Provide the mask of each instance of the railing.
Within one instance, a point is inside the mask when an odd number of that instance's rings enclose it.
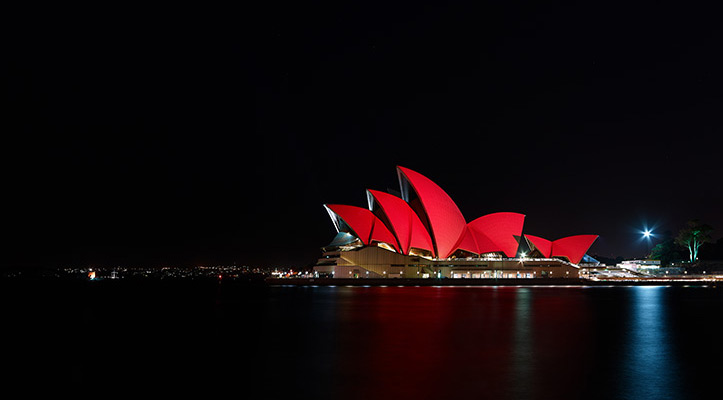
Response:
[[[435,261],[447,261],[451,262],[458,261],[483,262],[496,261],[508,261],[531,262],[556,262],[576,268],[580,268],[580,266],[571,262],[556,258],[533,258],[525,257],[515,258],[493,257],[475,258],[470,257],[470,258],[441,259],[435,259]]]

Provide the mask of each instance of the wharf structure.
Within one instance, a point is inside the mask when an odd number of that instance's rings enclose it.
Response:
[[[554,240],[522,233],[525,215],[514,212],[499,212],[487,214],[468,223],[457,206],[448,194],[426,176],[398,165],[397,172],[402,196],[375,190],[367,189],[367,208],[337,204],[324,205],[338,233],[329,245],[322,248],[322,254],[314,268],[316,276],[339,278],[400,278],[505,279],[580,278],[580,261],[593,261],[585,254],[598,236],[589,234],[570,236]]]

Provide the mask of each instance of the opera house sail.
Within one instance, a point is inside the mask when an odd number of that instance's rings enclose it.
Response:
[[[397,166],[401,196],[367,188],[367,208],[352,205],[324,204],[338,233],[330,244],[322,248],[322,255],[313,270],[320,276],[332,276],[337,278],[578,278],[579,264],[598,235],[578,235],[552,240],[523,233],[525,215],[517,212],[494,212],[467,222],[454,201],[442,188],[424,175],[404,167]]]

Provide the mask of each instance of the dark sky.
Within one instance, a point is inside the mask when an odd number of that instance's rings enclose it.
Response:
[[[480,1],[461,4],[414,2],[263,2],[242,7],[115,5],[12,9],[3,15],[3,95],[8,100],[2,120],[3,265],[185,265],[231,263],[265,266],[302,266],[313,262],[336,232],[321,204],[336,203],[366,206],[364,189],[398,189],[395,165],[407,166],[431,178],[450,194],[469,221],[490,212],[511,211],[527,214],[524,232],[553,239],[574,234],[600,234],[589,253],[610,256],[641,256],[647,249],[637,233],[645,224],[674,232],[688,219],[699,218],[723,232],[720,134],[723,130],[723,28],[718,11],[684,2],[560,2]]]

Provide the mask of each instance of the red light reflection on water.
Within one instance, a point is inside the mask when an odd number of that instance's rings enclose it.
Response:
[[[369,288],[351,288],[343,306],[339,308],[341,325],[337,352],[339,375],[331,384],[336,386],[338,397],[351,398],[494,398],[543,397],[548,390],[558,398],[566,392],[572,398],[580,396],[580,386],[575,379],[585,367],[588,356],[580,354],[582,341],[591,338],[581,296],[570,295],[570,288],[564,296],[547,288],[481,287],[470,288],[426,287],[373,287]]]

